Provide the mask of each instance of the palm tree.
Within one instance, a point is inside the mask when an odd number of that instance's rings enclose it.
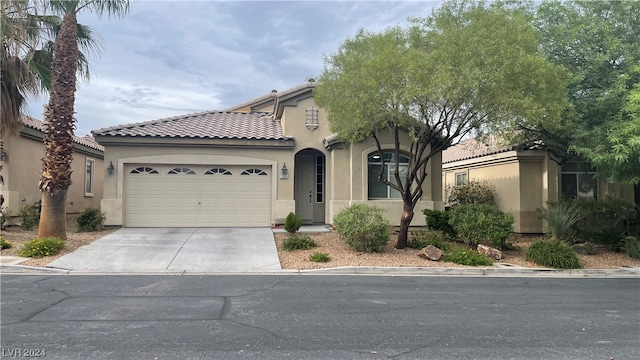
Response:
[[[124,16],[129,10],[129,0],[76,0],[72,1],[56,0],[51,0],[50,4],[52,9],[64,15],[55,41],[53,61],[52,65],[50,98],[44,112],[45,124],[45,138],[44,142],[45,154],[39,187],[42,192],[42,206],[38,237],[57,237],[66,240],[66,219],[65,202],[68,188],[71,183],[71,166],[73,146],[74,116],[74,108],[76,85],[76,76],[79,54],[77,13],[84,10],[94,12],[99,16],[106,14],[110,16]]]

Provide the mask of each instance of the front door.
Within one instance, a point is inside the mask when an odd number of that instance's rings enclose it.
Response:
[[[296,160],[294,176],[294,188],[296,215],[302,216],[303,224],[313,224],[314,194],[314,189],[315,165],[313,156],[300,154],[296,156]]]

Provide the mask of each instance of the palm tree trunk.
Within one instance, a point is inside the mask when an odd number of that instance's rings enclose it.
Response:
[[[61,239],[66,239],[66,212],[65,208],[67,191],[71,183],[71,165],[73,152],[74,110],[78,53],[77,34],[77,20],[75,12],[71,11],[65,14],[55,42],[52,70],[52,82],[49,103],[45,111],[45,156],[43,160],[43,168],[39,187],[42,192],[42,209],[38,237],[57,237]]]

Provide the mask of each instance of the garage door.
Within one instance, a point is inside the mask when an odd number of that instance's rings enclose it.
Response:
[[[271,182],[270,167],[260,166],[225,166],[145,165],[126,166],[125,193],[125,227],[196,227],[237,226],[270,226]]]

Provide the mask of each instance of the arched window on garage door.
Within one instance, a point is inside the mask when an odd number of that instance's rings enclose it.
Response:
[[[192,170],[188,168],[182,167],[178,167],[180,168],[175,168],[169,171],[168,174],[172,174],[173,175],[178,174],[195,175],[195,172]]]
[[[209,170],[208,170],[203,174],[205,175],[232,175],[232,174],[229,170],[222,168],[213,168]]]
[[[150,167],[139,167],[134,169],[129,173],[134,174],[159,174],[158,171]]]
[[[253,169],[247,169],[242,172],[241,175],[266,175],[268,174],[264,171],[259,169],[255,169],[255,168]]]

